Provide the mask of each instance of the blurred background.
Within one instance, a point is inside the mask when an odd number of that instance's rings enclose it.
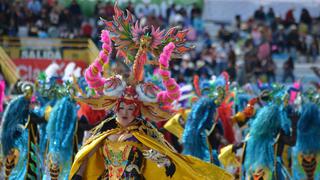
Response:
[[[118,4],[122,9],[126,8],[145,25],[151,25],[155,27],[168,28],[174,26],[178,26],[189,29],[188,37],[189,43],[195,46],[193,50],[172,61],[171,68],[176,79],[181,83],[189,83],[192,79],[193,75],[197,74],[202,78],[209,78],[224,71],[228,72],[232,80],[242,85],[259,81],[273,83],[271,82],[291,83],[299,79],[308,86],[314,85],[319,86],[320,64],[319,54],[320,32],[320,0],[119,0]],[[99,37],[104,25],[100,18],[111,20],[114,13],[113,5],[115,1],[101,0],[0,0],[0,63],[1,78],[5,80],[7,84],[14,84],[18,79],[25,80],[35,80],[40,72],[45,70],[47,66],[54,62],[58,64],[58,73],[62,73],[66,65],[70,62],[75,62],[77,67],[83,71],[98,55],[100,47]],[[113,55],[110,69],[118,62],[114,54]]]

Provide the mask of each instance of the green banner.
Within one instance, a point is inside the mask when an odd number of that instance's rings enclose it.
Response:
[[[190,5],[194,4],[198,7],[202,9],[203,5],[203,0],[118,0],[118,3],[121,8],[125,8],[129,1],[133,3],[135,10],[136,14],[138,14],[145,10],[146,8],[150,8],[152,10],[157,14],[155,15],[162,15],[164,18],[166,15],[165,13],[167,8],[171,6],[171,4],[175,3],[177,8],[182,7],[186,9],[189,14],[192,8],[192,6]],[[96,4],[97,0],[77,0],[80,6],[83,13],[87,16],[92,16],[94,12],[94,8]],[[67,7],[71,4],[72,0],[59,0],[59,2],[62,6]],[[100,2],[110,2],[114,3],[114,0],[100,0]]]

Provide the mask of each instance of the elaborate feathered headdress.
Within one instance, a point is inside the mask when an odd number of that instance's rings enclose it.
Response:
[[[210,157],[211,157],[209,149],[209,145],[207,141],[207,137],[209,134],[214,122],[213,120],[215,115],[216,106],[212,100],[205,97],[201,97],[193,106],[188,116],[183,134],[182,139],[182,143],[184,147],[183,154],[190,155],[197,157],[205,161],[210,162]]]
[[[306,154],[311,153],[319,153],[320,151],[320,144],[319,142],[320,134],[319,130],[320,126],[320,112],[319,108],[316,104],[312,103],[307,103],[303,106],[300,118],[298,123],[297,136],[297,143],[296,147],[299,152],[306,153]]]
[[[159,64],[157,60],[159,58],[162,51],[170,42],[174,43],[175,47],[172,51],[173,55],[176,55],[188,51],[190,48],[185,45],[186,41],[185,37],[186,37],[188,31],[186,30],[179,31],[177,27],[173,27],[166,32],[163,29],[161,32],[159,28],[155,29],[152,25],[151,27],[146,26],[142,27],[138,20],[134,22],[131,12],[127,10],[126,14],[118,7],[116,1],[114,8],[115,14],[113,17],[113,21],[104,21],[106,25],[106,29],[116,36],[110,38],[114,43],[117,51],[117,55],[124,57],[128,65],[133,66],[131,74],[132,83],[135,82],[139,82],[143,80],[143,66],[146,64]],[[147,55],[151,55],[153,59],[149,60],[147,59]]]
[[[138,21],[134,22],[131,14],[128,10],[125,16],[115,3],[115,14],[112,22],[104,21],[106,25],[107,30],[103,30],[101,36],[101,41],[103,42],[102,49],[98,57],[85,72],[85,77],[89,87],[95,90],[97,96],[84,98],[79,96],[78,100],[86,103],[97,109],[109,109],[115,107],[119,102],[129,98],[131,103],[136,104],[143,116],[155,121],[166,120],[172,116],[171,105],[172,102],[179,99],[180,95],[180,90],[178,85],[174,79],[170,78],[171,74],[168,69],[169,65],[169,61],[172,54],[178,54],[191,49],[185,46],[185,38],[187,31],[178,31],[177,28],[171,28],[165,33],[153,27],[142,27]],[[131,69],[129,77],[118,75],[105,79],[101,74],[103,69],[102,66],[109,61],[109,55],[112,51],[111,40],[114,42],[118,56],[124,57],[126,63]],[[163,91],[152,83],[144,83],[144,65],[159,65],[159,73],[162,78],[162,82],[166,90]],[[153,59],[147,59],[150,55]],[[112,38],[108,33],[111,32]],[[153,60],[158,58],[158,61]]]

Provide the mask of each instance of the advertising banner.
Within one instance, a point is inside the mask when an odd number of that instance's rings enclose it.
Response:
[[[16,39],[9,40],[9,46],[4,46],[4,49],[10,58],[14,59],[18,58],[25,59],[43,59],[60,60],[62,59],[66,60],[79,61],[83,61],[88,62],[89,57],[88,56],[88,45],[86,40],[70,40],[68,41],[60,39],[50,39],[28,38],[22,38]]]
[[[16,58],[18,59],[13,59],[13,61],[17,67],[17,70],[22,80],[33,80],[37,79],[39,72],[41,72],[45,70],[50,64],[56,62],[59,66],[59,70],[57,73],[62,76],[64,72],[63,73],[64,69],[70,61],[64,60],[39,59],[21,58]],[[88,65],[85,62],[81,61],[75,61],[76,67],[80,67],[83,75],[83,72]]]

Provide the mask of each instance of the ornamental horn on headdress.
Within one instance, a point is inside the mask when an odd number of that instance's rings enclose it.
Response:
[[[116,2],[114,7],[115,13],[112,21],[104,21],[107,29],[102,31],[101,40],[103,43],[99,56],[90,66],[85,73],[86,80],[90,88],[94,89],[97,96],[86,98],[79,97],[78,100],[87,103],[97,109],[106,109],[113,108],[120,98],[125,98],[125,93],[129,92],[127,88],[134,89],[137,97],[132,99],[138,103],[143,116],[155,121],[168,119],[172,114],[171,103],[180,98],[180,89],[176,81],[172,78],[169,69],[169,61],[172,55],[177,55],[191,49],[185,45],[187,30],[180,31],[175,27],[170,29],[166,32],[159,29],[155,29],[153,26],[149,27],[142,27],[138,21],[134,22],[131,14],[128,10],[126,14],[119,9]],[[117,56],[125,59],[125,63],[129,66],[131,71],[129,78],[120,75],[116,75],[105,79],[101,74],[103,70],[103,65],[108,63],[110,54],[112,50],[111,45],[112,40],[117,51]],[[159,70],[165,90],[161,91],[161,89],[151,82],[144,82],[144,66],[158,65]],[[152,57],[150,60],[148,57]]]

